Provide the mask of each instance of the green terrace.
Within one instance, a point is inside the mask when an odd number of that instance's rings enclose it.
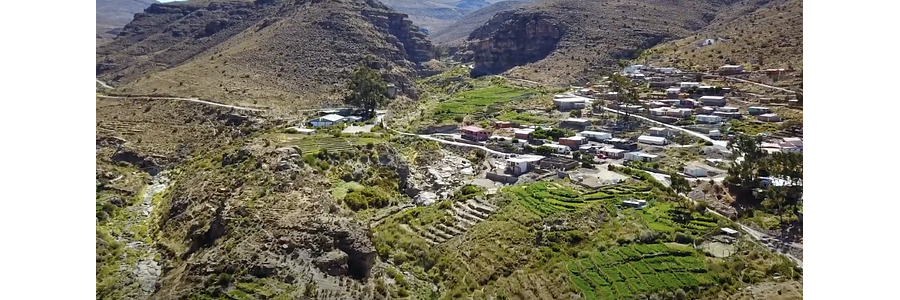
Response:
[[[457,93],[448,99],[440,102],[434,110],[432,119],[436,124],[441,124],[453,122],[457,123],[462,122],[466,116],[475,116],[477,119],[480,114],[480,119],[484,119],[484,114],[490,114],[499,112],[504,104],[512,101],[529,99],[535,92],[525,89],[514,88],[503,86],[490,86]]]
[[[622,184],[606,186],[592,192],[581,192],[555,182],[538,182],[529,184],[509,187],[503,191],[513,195],[515,200],[523,205],[530,211],[542,217],[565,211],[573,211],[595,203],[602,203],[608,205],[620,204],[622,200],[639,199],[650,201],[655,199],[655,195],[651,192],[651,188],[647,186]]]
[[[631,299],[636,295],[678,290],[692,290],[715,283],[717,279],[708,272],[705,258],[691,247],[677,244],[633,244],[604,251],[594,251],[587,257],[567,262],[571,281],[586,299]]]

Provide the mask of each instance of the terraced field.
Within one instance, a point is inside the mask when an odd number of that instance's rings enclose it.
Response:
[[[354,136],[346,137],[337,137],[321,135],[306,136],[299,134],[277,134],[272,136],[273,140],[280,145],[285,146],[299,146],[301,150],[304,154],[313,154],[325,149],[330,152],[336,152],[353,150],[356,145],[364,145],[370,142],[377,143],[384,140],[377,138],[366,138]]]
[[[716,280],[708,273],[704,257],[696,252],[690,247],[674,244],[660,244],[634,244],[601,252],[594,252],[588,257],[568,262],[567,266],[570,273],[570,279],[586,299],[629,299],[639,294],[652,294],[656,292],[694,289],[713,284]]]
[[[442,243],[456,236],[463,234],[476,224],[484,220],[497,209],[497,207],[487,203],[481,198],[474,198],[453,202],[450,211],[452,218],[452,222],[437,222],[423,226],[411,225],[410,228],[427,242],[432,245]]]
[[[669,202],[665,203],[657,203],[645,209],[640,214],[651,230],[663,232],[688,232],[694,235],[702,235],[718,227],[716,219],[710,216],[706,216],[696,212],[691,212],[684,208],[679,207],[675,207],[673,203]]]
[[[605,186],[594,192],[580,192],[574,189],[566,187],[561,184],[552,182],[537,182],[527,185],[510,187],[504,191],[514,195],[516,200],[536,214],[542,217],[565,211],[572,211],[594,203],[602,203],[608,205],[620,204],[622,200],[632,199],[641,199],[649,201],[655,200],[655,195],[649,192],[651,188],[646,186],[624,185],[617,185]]]

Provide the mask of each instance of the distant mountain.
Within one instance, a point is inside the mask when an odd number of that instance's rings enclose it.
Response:
[[[487,22],[491,18],[496,14],[500,12],[517,9],[531,3],[531,1],[525,0],[521,1],[506,1],[496,2],[488,6],[482,8],[470,13],[461,19],[439,31],[433,32],[428,36],[435,44],[444,44],[452,46],[457,46],[463,43],[470,33]]]
[[[123,93],[144,94],[166,94],[201,97],[229,102],[250,99],[271,106],[294,103],[321,103],[333,100],[344,90],[349,75],[367,55],[373,57],[372,67],[380,70],[385,79],[397,85],[401,93],[410,96],[416,95],[412,79],[417,75],[429,74],[426,65],[432,66],[432,44],[404,15],[372,0],[255,0],[193,0],[191,1],[153,4],[142,13],[138,13],[115,40],[97,48],[97,76]]]
[[[133,19],[135,13],[141,12],[157,1],[153,0],[96,0],[96,6],[97,34],[99,38],[114,38],[118,32],[120,30]]]
[[[447,27],[456,21],[461,19],[469,13],[491,4],[484,0],[381,0],[381,2],[395,10],[408,14],[413,23],[422,28],[427,32],[435,32]]]

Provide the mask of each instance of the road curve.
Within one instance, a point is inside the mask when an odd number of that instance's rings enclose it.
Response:
[[[148,96],[134,97],[114,96],[98,95],[96,96],[100,98],[119,99],[137,99],[160,100],[169,100],[186,101],[215,106],[234,109],[238,110],[255,111],[266,111],[262,109],[244,107],[224,104],[202,100],[195,98],[189,98],[167,97],[152,97]]]
[[[103,87],[107,89],[114,89],[112,88],[114,87],[110,86],[104,82],[99,80],[100,79],[95,79],[97,83],[98,84],[99,84]]]

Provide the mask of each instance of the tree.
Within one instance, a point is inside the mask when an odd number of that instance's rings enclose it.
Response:
[[[373,116],[374,112],[378,105],[383,104],[386,99],[387,85],[378,73],[378,72],[370,68],[364,62],[351,74],[350,89],[351,93],[344,98],[344,102],[349,105],[361,108],[365,111],[368,116]]]
[[[738,134],[728,143],[727,148],[732,151],[736,158],[743,159],[738,163],[736,159],[728,171],[728,181],[734,184],[738,184],[745,189],[751,189],[759,186],[759,171],[760,167],[765,167],[765,162],[763,161],[766,156],[766,152],[762,150],[761,145],[762,139],[758,136],[753,136],[742,134]]]
[[[691,189],[689,181],[682,176],[674,172],[669,174],[671,183],[671,187],[678,193],[688,193]]]
[[[633,84],[628,79],[621,75],[613,73],[609,77],[610,82],[609,86],[613,92],[617,92],[617,98],[616,100],[621,110],[626,105],[632,105],[638,103],[637,93]],[[627,108],[624,111],[623,125],[627,127],[628,119],[628,113]]]

